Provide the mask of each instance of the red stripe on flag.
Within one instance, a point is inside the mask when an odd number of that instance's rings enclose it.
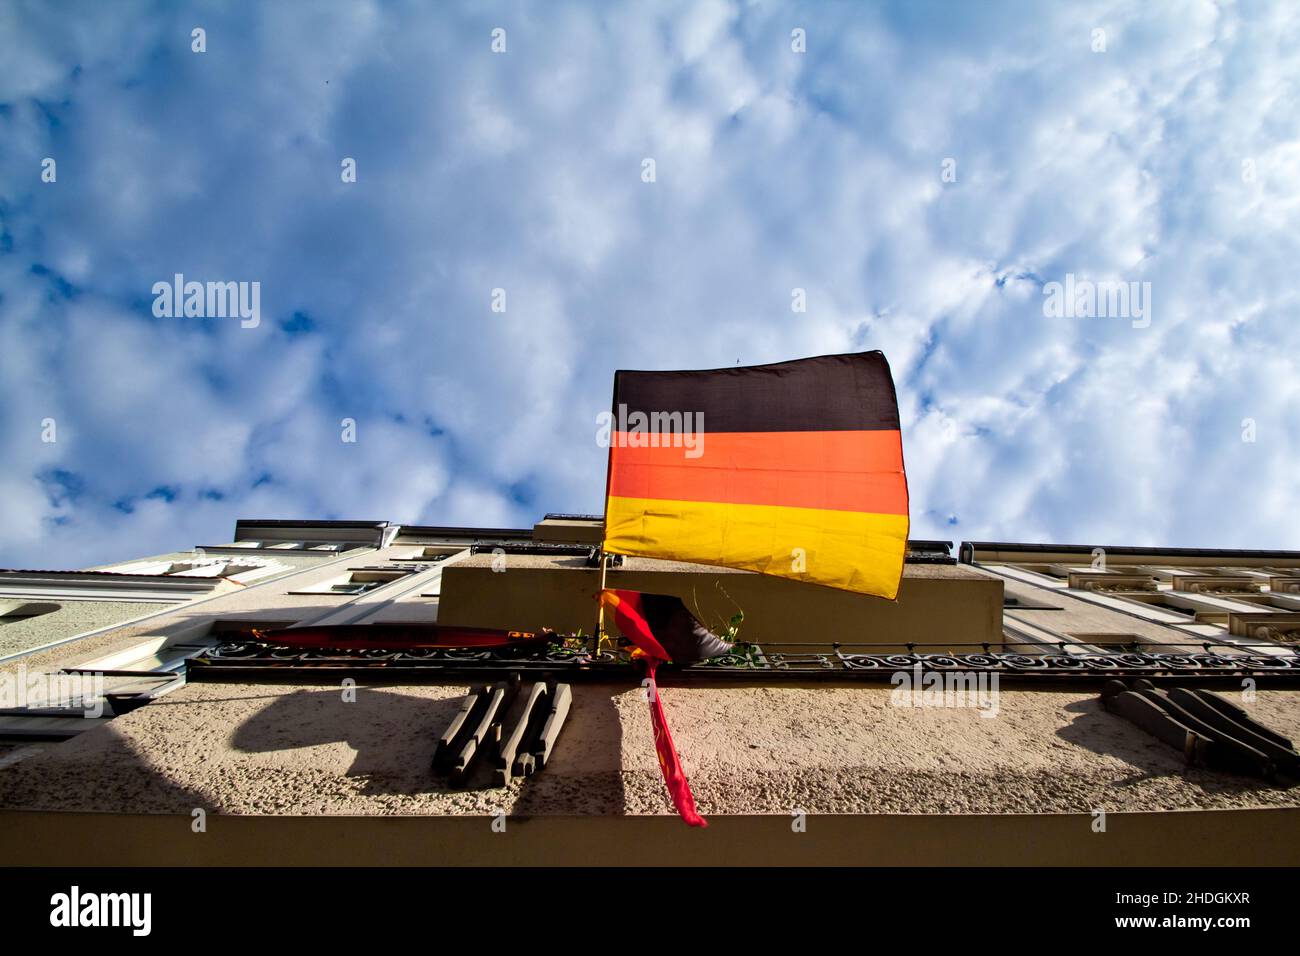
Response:
[[[650,713],[654,734],[654,740],[661,771],[671,798],[680,816],[690,826],[707,827],[707,821],[698,813],[690,786],[677,754],[667,723],[655,680],[655,673],[658,662],[652,658],[647,663],[647,678],[650,697]]]
[[[618,627],[623,636],[651,657],[666,661],[671,661],[670,655],[653,635],[648,624],[641,615],[639,603],[640,597],[638,592],[607,589],[601,592],[600,599],[606,606],[612,607]]]
[[[650,713],[658,762],[670,796],[679,814],[688,825],[702,827],[708,824],[698,813],[688,781],[677,754],[667,723],[655,680],[655,672],[658,664],[670,660],[666,651],[652,633],[640,610],[640,592],[605,589],[600,594],[600,602],[613,609],[616,621],[622,634],[646,654],[647,678],[646,686],[649,693]]]
[[[867,431],[700,433],[695,452],[668,444],[667,436],[620,433],[613,435],[609,458],[608,496],[632,498],[765,505],[888,514],[908,514],[908,498],[899,431]],[[663,440],[659,447],[639,447],[640,441]]]

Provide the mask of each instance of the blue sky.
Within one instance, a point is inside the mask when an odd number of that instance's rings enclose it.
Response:
[[[898,381],[916,537],[1229,547],[1300,547],[1300,294],[1300,13],[1293,4],[1179,3],[984,4],[564,3],[0,3],[0,566],[69,567],[229,540],[236,517],[380,518],[417,523],[528,524],[547,510],[600,511],[605,452],[594,440],[616,368],[704,368],[882,348]],[[154,317],[152,286],[178,273],[198,281],[259,281],[262,321]],[[1150,283],[1150,321],[1045,316],[1043,287],[1065,278]],[[343,158],[356,159],[357,182],[341,181]],[[341,442],[342,419],[356,420],[356,442]],[[792,312],[792,289],[806,290],[807,312]],[[191,51],[193,28],[206,30],[206,53]],[[41,181],[44,158],[57,161],[55,182]],[[505,29],[506,52],[492,52],[493,29]],[[495,288],[506,290],[506,312],[490,309]]]

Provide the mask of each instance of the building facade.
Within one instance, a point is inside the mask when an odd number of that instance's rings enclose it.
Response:
[[[426,827],[388,845],[399,856],[417,845],[457,862],[500,849],[470,836],[457,851],[428,849],[470,821],[501,814],[545,822],[532,828],[609,827],[614,819],[677,827],[655,761],[642,689],[632,676],[592,677],[574,685],[574,711],[552,766],[525,785],[458,791],[430,778],[429,762],[440,727],[453,717],[469,682],[461,678],[408,680],[395,671],[374,671],[356,687],[336,672],[284,668],[271,651],[258,676],[195,680],[195,663],[259,630],[308,625],[453,624],[579,635],[575,648],[592,634],[599,581],[600,517],[549,514],[529,529],[404,526],[385,521],[239,521],[229,542],[82,571],[1,570],[0,680],[40,688],[31,675],[96,674],[105,708],[88,718],[85,701],[27,700],[0,713],[0,829],[53,820],[50,840],[74,840],[76,814],[129,814],[149,847],[165,822],[203,809],[239,829],[254,819],[304,815],[407,818]],[[1100,707],[1097,681],[995,682],[977,699],[931,703],[903,693],[910,655],[1014,655],[1032,661],[1113,654],[1242,655],[1290,667],[1300,618],[1300,552],[1214,551],[914,540],[897,602],[724,569],[630,558],[607,567],[606,586],[677,595],[717,632],[735,620],[758,670],[663,678],[665,707],[702,811],[748,833],[805,813],[842,837],[786,846],[787,862],[852,862],[851,853],[876,854],[916,828],[915,814],[953,817],[982,853],[996,852],[977,834],[998,832],[1003,815],[1030,815],[1042,838],[1038,862],[1067,862],[1066,851],[1100,862],[1168,861],[1163,813],[1175,810],[1205,838],[1180,850],[1188,860],[1229,844],[1223,826],[1272,863],[1296,854],[1300,841],[1269,842],[1266,831],[1300,834],[1300,792],[1198,768]],[[1300,739],[1300,692],[1280,683],[1215,683],[1281,734]],[[1098,809],[1145,822],[1120,843],[1087,842]],[[205,860],[206,846],[187,844],[141,860]],[[682,862],[676,828],[661,849],[640,862]],[[230,838],[255,857],[262,843],[241,829]]]

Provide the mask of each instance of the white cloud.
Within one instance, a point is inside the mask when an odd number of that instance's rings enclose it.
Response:
[[[325,3],[200,10],[210,52],[188,51],[195,12],[142,3],[133,17],[96,3],[54,14],[41,5],[5,6],[0,26],[17,52],[0,66],[0,410],[1,564],[69,565],[222,540],[241,514],[522,525],[548,510],[599,510],[605,463],[592,435],[615,368],[725,367],[856,348],[884,348],[900,387],[916,536],[1258,547],[1295,546],[1300,497],[1293,480],[1299,412],[1297,295],[1300,28],[1290,6],[1088,4],[1046,9],[971,4],[937,24],[908,6],[556,5],[543,17],[515,5],[444,8]],[[178,271],[190,278],[261,281],[264,315],[258,330],[219,320],[153,320],[149,287]],[[1152,282],[1152,324],[1044,318],[1040,285],[1066,275]],[[42,157],[59,159],[58,184],[39,182]],[[492,27],[508,28],[509,53],[490,53]],[[339,442],[341,418],[358,420],[358,443]],[[357,159],[358,183],[340,182],[341,158]],[[59,442],[40,442],[40,421],[58,419]],[[790,52],[792,27],[807,29],[808,53]],[[790,312],[792,288],[807,289],[808,313]],[[658,162],[658,183],[640,181],[645,156]],[[1244,417],[1258,420],[1258,441],[1240,441]],[[506,313],[489,310],[495,287],[507,289]],[[957,183],[940,180],[943,159],[957,160]],[[1089,49],[1097,26],[1107,29],[1106,53]]]

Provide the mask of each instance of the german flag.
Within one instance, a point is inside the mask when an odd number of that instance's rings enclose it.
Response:
[[[600,604],[613,610],[620,632],[646,655],[677,664],[688,664],[731,653],[733,646],[710,631],[693,616],[679,597],[623,590],[605,589],[599,595]]]
[[[908,502],[896,392],[884,354],[872,352],[811,358],[768,365],[700,371],[617,371],[615,377],[607,486],[605,550],[614,553],[737,568],[894,599],[899,588],[909,527]]]

